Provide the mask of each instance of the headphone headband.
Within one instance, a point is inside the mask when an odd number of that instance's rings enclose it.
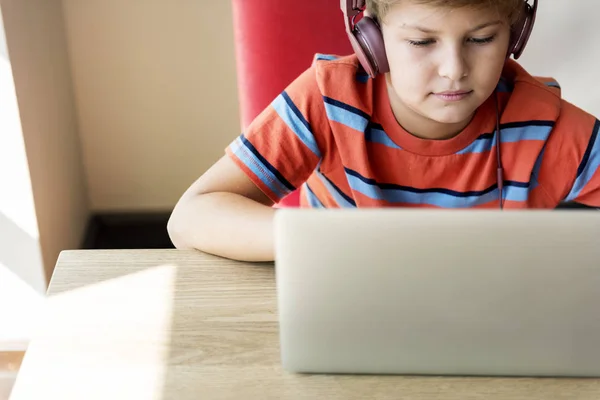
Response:
[[[366,6],[365,7],[366,1],[362,0],[341,0],[341,10],[343,11],[346,28],[348,32],[352,32],[354,28],[354,20],[359,14],[365,10]]]
[[[341,0],[341,7],[343,11],[346,11],[346,14],[351,15],[355,10],[356,14],[357,14],[365,9],[366,5],[366,0]]]
[[[340,0],[340,5],[344,16],[346,31],[352,46],[362,66],[369,75],[374,78],[377,74],[389,72],[389,68],[382,33],[378,21],[368,16],[364,16],[356,23],[357,16],[365,11],[366,5],[366,0]],[[517,22],[511,28],[511,37],[507,55],[507,59],[512,54],[516,60],[520,57],[528,41],[534,26],[537,10],[538,0],[533,0],[533,5],[529,4],[528,0],[523,0],[524,7]]]
[[[519,21],[512,27],[512,31],[511,44],[509,48],[509,57],[512,53],[517,60],[521,55],[531,35],[537,14],[538,0],[533,0],[533,5],[529,5],[528,0],[524,0],[525,4],[525,10]]]

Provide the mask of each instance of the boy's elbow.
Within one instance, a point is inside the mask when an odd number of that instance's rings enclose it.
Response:
[[[180,217],[181,211],[178,207],[175,207],[167,223],[167,232],[170,239],[172,243],[176,249],[190,249],[189,245],[186,240],[186,228],[184,222],[186,220]]]

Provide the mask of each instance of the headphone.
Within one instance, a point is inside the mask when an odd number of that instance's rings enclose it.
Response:
[[[341,0],[341,8],[344,14],[346,32],[359,61],[367,73],[373,78],[378,74],[389,72],[389,66],[387,58],[381,29],[377,20],[369,16],[364,16],[355,24],[356,18],[366,9],[366,0]],[[533,29],[537,11],[537,0],[533,0],[533,6],[523,0],[523,11],[519,15],[519,19],[511,28],[511,35],[507,58],[512,54],[516,60],[521,56]]]
[[[373,78],[378,74],[389,72],[389,66],[385,49],[383,37],[378,21],[368,16],[364,16],[361,20],[355,23],[356,18],[366,9],[366,0],[341,0],[341,8],[344,14],[346,31],[358,60],[367,73]],[[528,0],[523,0],[523,10],[515,24],[511,28],[511,33],[507,56],[507,60],[512,54],[516,60],[521,56],[533,29],[537,11],[537,0],[533,0],[533,5],[528,4]],[[503,210],[503,186],[504,182],[500,148],[500,116],[498,106],[497,91],[494,96],[496,111],[496,133],[495,137],[497,165],[497,180],[499,208]]]

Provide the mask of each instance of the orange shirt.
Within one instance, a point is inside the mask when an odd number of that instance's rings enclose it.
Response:
[[[496,111],[493,96],[479,107],[469,125],[455,137],[447,140],[424,140],[409,134],[396,121],[389,102],[384,75],[372,79],[363,73],[355,56],[340,57],[317,55],[312,66],[287,87],[225,151],[261,190],[276,202],[297,188],[301,187],[301,205],[308,207],[439,207],[447,208],[498,207],[498,189],[496,179]],[[532,77],[514,60],[508,59],[498,86],[500,115],[502,164],[504,169],[504,208],[553,208],[563,201],[574,201],[600,208],[600,122],[594,117],[561,98],[559,85],[553,79]]]

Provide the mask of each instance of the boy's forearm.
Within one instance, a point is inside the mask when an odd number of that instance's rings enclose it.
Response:
[[[229,193],[208,193],[210,194],[197,195],[184,200],[177,205],[169,221],[168,230],[173,244],[178,248],[194,248],[209,253],[236,260],[251,261],[272,261],[274,257],[273,220],[275,213],[275,209],[264,205],[237,194]]]

